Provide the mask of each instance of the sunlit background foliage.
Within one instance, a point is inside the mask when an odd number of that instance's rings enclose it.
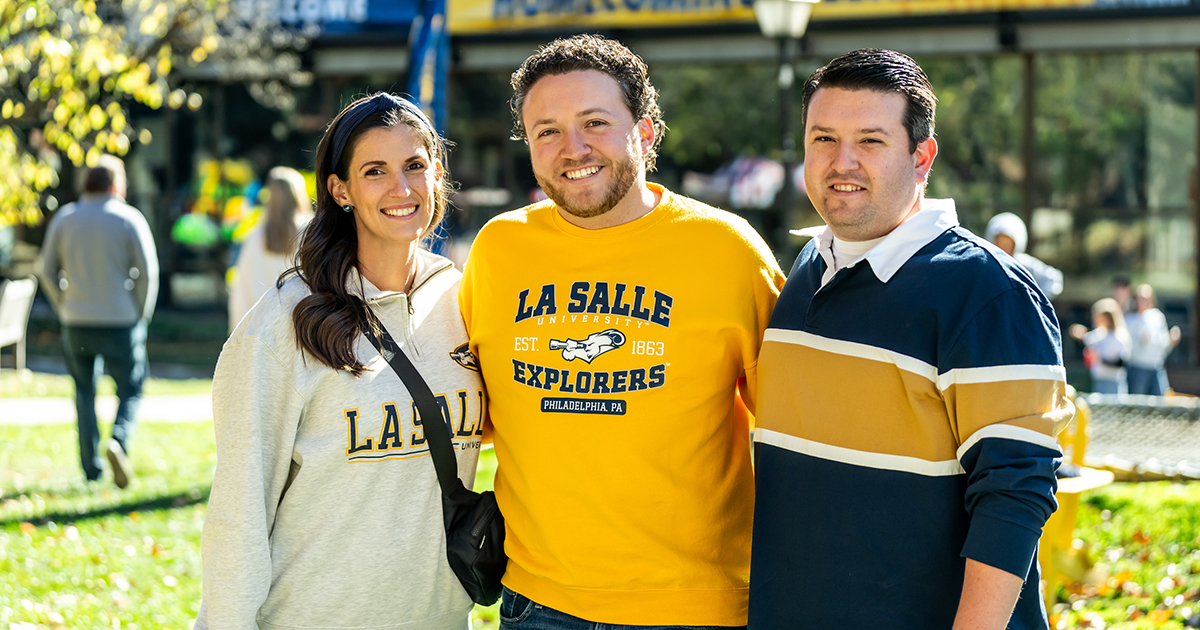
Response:
[[[151,132],[129,124],[131,107],[199,109],[203,98],[188,87],[186,78],[207,73],[237,80],[299,84],[309,79],[300,69],[298,54],[307,41],[305,33],[281,27],[270,3],[260,0],[10,0],[0,3],[0,225],[38,222],[41,208],[56,209],[59,200],[41,197],[45,191],[58,185],[64,159],[75,166],[92,165],[103,152],[123,156],[133,143],[152,143]]]

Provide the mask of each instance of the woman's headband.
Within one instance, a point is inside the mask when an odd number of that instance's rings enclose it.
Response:
[[[334,172],[345,148],[346,144],[354,130],[368,117],[379,112],[398,110],[402,110],[417,118],[436,140],[437,134],[427,116],[412,102],[389,93],[382,92],[356,103],[343,115],[333,133],[331,144],[329,172]],[[440,159],[440,155],[434,155],[433,159]],[[436,153],[436,141],[434,149]]]

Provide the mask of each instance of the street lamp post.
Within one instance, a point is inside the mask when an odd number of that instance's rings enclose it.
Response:
[[[813,7],[820,0],[755,0],[754,7],[757,21],[764,36],[779,40],[780,71],[778,77],[782,121],[784,178],[779,200],[779,226],[777,244],[781,249],[791,249],[787,246],[795,205],[795,186],[793,175],[796,164],[796,149],[792,119],[793,98],[795,75],[793,65],[798,40],[804,36]]]

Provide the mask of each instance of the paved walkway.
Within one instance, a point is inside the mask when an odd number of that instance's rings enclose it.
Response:
[[[74,398],[43,397],[39,398],[0,398],[0,424],[19,425],[74,423],[76,419]],[[207,394],[176,396],[144,396],[137,417],[140,422],[187,422],[212,421],[211,395]],[[100,396],[97,400],[97,412],[101,422],[110,422],[115,415],[118,399],[114,396]]]

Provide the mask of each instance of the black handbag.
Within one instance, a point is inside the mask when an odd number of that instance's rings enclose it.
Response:
[[[507,559],[504,549],[505,527],[493,491],[478,493],[467,489],[457,475],[457,463],[450,437],[452,430],[449,422],[442,414],[425,380],[380,322],[370,314],[369,309],[363,304],[367,317],[364,333],[401,379],[412,396],[420,415],[441,490],[448,559],[450,566],[474,602],[487,606],[497,602],[502,592],[501,580],[506,569]],[[382,339],[376,336],[369,325],[373,319],[378,324]]]

